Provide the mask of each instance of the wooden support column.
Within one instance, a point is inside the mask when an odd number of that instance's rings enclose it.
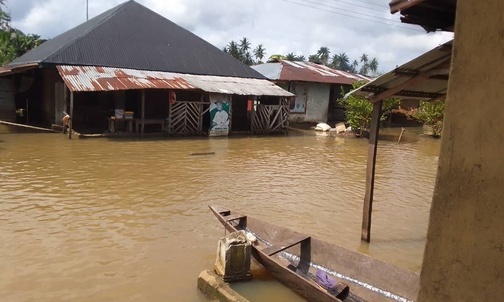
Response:
[[[74,106],[74,93],[72,90],[70,93],[70,111],[69,116],[70,114],[69,129],[69,133],[68,135],[69,139],[72,139],[73,125],[74,116],[73,112]]]
[[[145,121],[145,90],[142,90],[141,103],[141,131],[142,137],[144,133]]]
[[[204,101],[204,97],[203,92],[200,96],[199,112],[198,125],[198,132],[201,133],[202,133],[203,125],[203,113]]]
[[[373,108],[370,129],[370,134],[368,146],[368,153],[366,175],[366,185],[363,212],[361,240],[370,242],[371,219],[374,188],[374,182],[376,158],[378,140],[380,119],[382,112],[382,100],[381,100],[373,104]]]

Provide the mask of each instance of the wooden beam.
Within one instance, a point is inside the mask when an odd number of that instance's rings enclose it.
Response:
[[[426,0],[393,0],[395,1],[391,1],[389,5],[390,6],[390,10],[392,14],[396,13],[396,12],[404,10],[416,5],[417,5],[425,1]]]
[[[382,102],[381,100],[373,104],[372,118],[371,119],[370,134],[368,146],[368,154],[366,174],[366,186],[363,210],[362,231],[361,236],[361,240],[369,242],[370,240],[371,220],[374,189],[374,182],[376,158],[378,140],[379,130],[379,124],[382,111]]]
[[[401,91],[423,80],[427,79],[427,76],[418,76],[409,79],[402,83],[396,86],[382,92],[376,95],[369,99],[370,103],[375,103],[383,100],[384,99],[388,98]]]
[[[70,114],[69,129],[69,133],[68,135],[69,139],[72,139],[73,125],[74,116],[73,112],[74,106],[74,93],[72,90],[70,93]]]
[[[145,91],[143,88],[141,98],[141,132],[142,136],[144,134],[145,122]]]

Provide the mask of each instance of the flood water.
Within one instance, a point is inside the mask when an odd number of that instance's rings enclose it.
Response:
[[[371,244],[361,243],[360,237],[367,151],[367,140],[308,135],[260,137],[184,139],[75,139],[70,141],[60,134],[0,134],[0,301],[206,301],[196,288],[197,277],[201,271],[213,268],[218,240],[224,233],[223,228],[209,211],[207,204],[217,204],[240,210],[246,210],[249,215],[299,231],[414,271],[420,270],[439,151],[439,140],[422,138],[409,142],[379,141]],[[252,301],[304,301],[272,279],[265,280],[236,286],[239,291]],[[191,152],[215,152],[215,155],[191,156]],[[409,128],[404,136],[418,137]]]

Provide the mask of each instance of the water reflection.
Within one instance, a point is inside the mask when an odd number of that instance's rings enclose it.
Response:
[[[206,301],[196,290],[196,279],[201,270],[213,268],[217,240],[223,233],[223,229],[208,211],[207,204],[216,203],[236,209],[246,209],[249,214],[373,256],[409,269],[418,270],[421,262],[440,141],[427,139],[398,144],[393,141],[380,141],[371,244],[360,243],[360,230],[367,150],[367,140],[337,138],[325,136],[290,136],[219,139],[127,140],[90,139],[69,141],[59,134],[2,134],[0,138],[0,236],[0,257],[2,264],[0,275],[0,297],[2,301],[120,301]],[[253,300],[259,301],[266,295],[303,300],[271,280],[264,280],[237,287]],[[190,152],[216,152],[207,156],[191,156]]]

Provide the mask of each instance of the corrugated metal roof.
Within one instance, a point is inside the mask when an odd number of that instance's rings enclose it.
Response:
[[[281,60],[278,62],[268,63],[252,66],[256,71],[261,73],[269,79],[277,81],[298,81],[323,83],[342,84],[346,84],[350,85],[357,81],[364,80],[368,81],[372,79],[366,76],[333,69],[327,66],[310,62],[296,61]]]
[[[443,97],[446,95],[449,71],[451,60],[453,39],[412,60],[364,85],[359,88],[348,93],[347,95],[354,95],[366,97],[370,99],[384,92],[400,89],[389,97],[422,99],[425,100]]]
[[[265,78],[260,73],[192,33],[160,15],[133,1],[127,1],[54,38],[49,40],[15,60],[10,65],[14,65],[34,62],[49,65],[65,65],[102,66],[194,74],[254,78]]]
[[[58,71],[68,88],[72,91],[105,91],[139,89],[163,89],[200,90],[213,93],[232,94],[258,96],[282,96],[289,97],[295,95],[264,79],[212,76],[183,74],[167,72],[138,70],[121,68],[90,66],[57,66]]]
[[[444,30],[453,31],[457,2],[457,0],[392,0],[389,5],[391,13],[401,12],[401,21],[404,23],[414,24],[422,26],[427,32],[435,31],[439,29]]]

